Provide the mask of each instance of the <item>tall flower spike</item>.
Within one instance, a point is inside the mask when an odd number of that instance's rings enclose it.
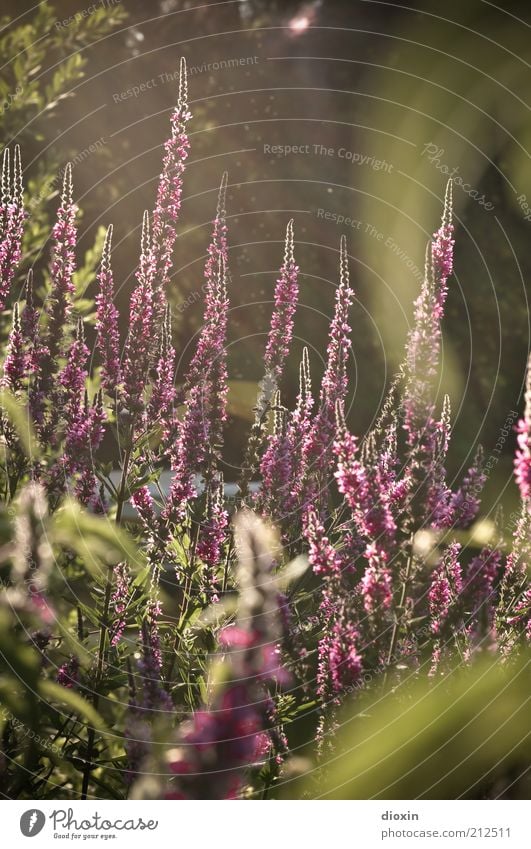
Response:
[[[519,420],[517,427],[517,447],[514,464],[516,481],[520,490],[522,501],[527,503],[531,497],[531,355],[527,367],[526,387],[525,396],[525,409],[523,418]]]
[[[203,379],[215,362],[220,377],[225,359],[219,348],[220,337],[225,339],[228,305],[226,288],[228,275],[228,252],[226,214],[226,197],[228,174],[224,171],[219,190],[216,215],[213,224],[213,230],[204,271],[205,281],[205,305],[203,325],[200,332],[197,345],[187,373],[185,384],[187,390],[195,383]]]
[[[22,171],[19,145],[16,145],[14,151],[12,185],[10,178],[10,156],[7,147],[4,152],[2,174],[2,191],[0,221],[0,311],[4,309],[15,273],[21,258],[21,246],[26,215],[24,209],[23,194]]]
[[[428,596],[432,631],[436,636],[440,634],[448,618],[452,606],[458,598],[463,588],[461,567],[458,559],[461,548],[459,543],[454,542],[449,545],[444,554],[439,565],[434,572]]]
[[[82,404],[87,376],[86,364],[89,357],[89,351],[85,342],[83,321],[80,316],[77,323],[75,337],[70,347],[67,363],[59,376],[59,383],[64,389],[65,417],[70,424],[79,417]]]
[[[206,579],[203,584],[212,602],[217,602],[219,598],[218,573],[223,546],[227,538],[228,514],[224,506],[224,477],[220,474],[217,481],[212,481],[207,490],[207,499],[204,522],[200,528],[196,551],[197,555],[203,562],[206,568]]]
[[[21,317],[21,329],[24,340],[27,344],[33,347],[37,338],[40,311],[35,307],[34,297],[33,278],[33,270],[29,268],[27,276],[25,288],[25,305]]]
[[[472,464],[468,470],[459,489],[450,497],[448,525],[457,528],[465,528],[469,527],[477,515],[480,505],[480,494],[486,480],[486,475],[483,467],[484,463],[484,450],[479,446]]]
[[[163,436],[166,441],[170,436],[170,430],[175,393],[174,381],[175,375],[175,350],[172,344],[171,315],[168,305],[162,330],[159,354],[156,366],[156,375],[153,382],[151,396],[148,409],[148,417],[154,421],[158,419],[162,426]]]
[[[319,406],[306,442],[304,452],[305,471],[308,478],[304,496],[305,504],[319,497],[319,493],[324,485],[333,460],[333,445],[336,429],[336,412],[337,404],[345,400],[348,386],[347,367],[347,359],[351,344],[350,337],[349,313],[354,294],[350,286],[346,238],[342,235],[340,246],[340,283],[336,292],[335,312],[331,323],[327,356],[327,364],[321,387]]]
[[[426,258],[425,277],[420,294],[415,303],[414,325],[408,336],[405,365],[406,385],[403,403],[405,418],[404,425],[410,447],[422,445],[424,429],[431,426],[433,414],[432,382],[437,372],[441,343],[441,324],[447,293],[447,280],[453,269],[452,185],[450,180],[447,188],[441,226],[428,246]]]
[[[171,117],[171,135],[164,147],[163,169],[159,179],[156,204],[153,213],[153,273],[155,342],[163,319],[166,303],[165,291],[168,285],[174,247],[177,236],[176,227],[182,202],[183,176],[190,146],[187,130],[187,124],[191,116],[188,105],[188,92],[186,60],[182,57],[180,63],[179,90],[177,105]]]
[[[225,362],[225,338],[228,304],[226,292],[226,269],[224,253],[220,251],[217,258],[217,272],[215,280],[207,282],[205,313],[205,323],[199,339],[191,370],[196,377],[190,383],[185,414],[179,428],[179,432],[172,458],[174,474],[167,503],[163,514],[166,519],[173,521],[183,517],[186,511],[186,503],[196,495],[194,480],[195,473],[202,469],[209,478],[214,472],[216,453],[221,437],[220,428],[226,418],[226,398],[227,390]]]
[[[17,301],[14,306],[13,315],[13,324],[8,343],[7,354],[4,363],[4,373],[3,384],[9,388],[14,393],[19,392],[22,388],[27,371],[27,357],[25,350],[24,342],[19,315],[19,307]]]
[[[129,317],[129,329],[124,354],[123,375],[125,408],[134,416],[144,409],[143,397],[148,375],[152,345],[153,319],[153,276],[152,243],[150,231],[149,213],[145,211],[143,218],[141,241],[141,253],[137,275],[137,285],[131,295]]]
[[[223,665],[225,670],[224,683],[213,690],[210,704],[195,713],[191,722],[183,724],[178,732],[177,747],[169,753],[169,769],[173,777],[164,798],[194,798],[225,799],[238,797],[244,783],[245,769],[262,762],[270,747],[268,709],[270,701],[263,685],[275,686],[281,672],[278,662],[276,646],[280,633],[278,609],[278,591],[271,570],[274,562],[269,543],[270,530],[251,513],[243,513],[237,517],[236,542],[239,564],[238,574],[240,591],[240,601],[235,625],[224,628],[219,641],[227,650]]]
[[[48,366],[52,374],[55,367],[55,360],[61,349],[66,323],[72,309],[72,297],[74,293],[73,275],[75,270],[75,251],[77,232],[75,223],[77,208],[73,201],[72,166],[69,162],[65,167],[61,200],[53,230],[53,243],[50,271],[51,288],[46,308],[48,319],[46,342],[48,349]]]
[[[100,290],[96,296],[96,330],[97,334],[96,343],[101,356],[102,366],[101,381],[105,391],[110,397],[115,397],[121,378],[119,350],[119,314],[114,302],[114,283],[111,265],[111,249],[113,228],[111,224],[107,230],[103,247],[101,263],[97,278]]]
[[[285,361],[288,355],[293,334],[294,316],[296,310],[299,290],[298,279],[299,269],[295,262],[294,251],[294,223],[292,218],[287,224],[284,259],[275,288],[274,306],[264,359],[266,373],[274,377],[275,383],[279,383],[282,376]]]
[[[7,219],[8,210],[11,199],[10,155],[10,150],[5,146],[2,159],[1,185],[0,208],[0,224],[1,228],[0,233],[3,240]]]

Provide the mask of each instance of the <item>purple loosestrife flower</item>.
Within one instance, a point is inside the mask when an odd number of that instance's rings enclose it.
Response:
[[[332,629],[329,650],[329,665],[331,677],[332,691],[337,697],[344,692],[345,688],[355,684],[359,681],[362,670],[362,660],[357,648],[360,637],[359,632],[349,617],[342,617],[335,622]]]
[[[446,462],[451,432],[451,413],[449,396],[445,396],[440,421],[432,417],[426,423],[426,427],[423,434],[424,441],[423,446],[425,453],[422,479],[416,483],[420,486],[415,494],[418,501],[425,501],[424,508],[428,523],[435,528],[446,527],[450,524],[451,513],[449,504],[451,496],[451,492],[447,484]]]
[[[207,370],[202,382],[193,382],[188,392],[185,414],[181,423],[172,459],[174,473],[167,501],[163,513],[163,518],[173,523],[183,519],[186,513],[187,503],[196,496],[195,473],[206,465],[209,457],[209,446],[213,438],[214,426],[212,418],[212,410],[217,410],[215,392],[225,392],[225,386],[217,388],[212,381]],[[224,356],[225,324],[224,319],[221,323],[213,321],[210,327],[211,333],[201,336],[198,343],[197,360],[206,366],[218,356]],[[226,269],[223,255],[219,254],[218,271],[215,287],[206,291],[206,315],[215,312],[215,306],[224,303],[223,313],[226,308]],[[206,354],[207,350],[211,350],[211,360]]]
[[[280,270],[280,275],[276,284],[274,300],[274,309],[264,357],[264,362],[266,373],[272,376],[278,386],[281,379],[285,361],[289,353],[294,327],[294,316],[297,306],[299,290],[298,278],[299,267],[295,264],[293,219],[288,222],[286,233],[284,260]]]
[[[74,293],[73,275],[75,270],[75,251],[77,232],[75,223],[77,207],[73,202],[72,168],[69,162],[64,171],[62,194],[56,222],[53,229],[53,243],[50,270],[51,289],[46,305],[48,320],[46,343],[48,349],[47,368],[52,373],[56,369],[55,360],[58,354],[63,352],[61,346],[67,321],[72,308],[72,297]]]
[[[176,228],[182,201],[183,175],[190,148],[190,143],[187,131],[187,124],[192,116],[188,107],[188,94],[186,60],[182,57],[180,63],[179,91],[177,105],[171,117],[171,135],[164,145],[163,169],[159,179],[156,202],[153,214],[153,240],[152,245],[154,326],[156,331],[163,319],[166,305],[166,296],[165,291],[169,283],[169,273],[172,266],[172,257],[177,235]]]
[[[58,684],[66,688],[70,689],[78,685],[79,663],[78,657],[73,656],[58,669],[56,679]]]
[[[406,385],[403,403],[405,419],[404,425],[409,445],[412,448],[422,441],[425,427],[429,431],[433,421],[432,383],[437,371],[441,342],[441,321],[447,294],[447,279],[452,270],[453,237],[452,210],[452,185],[450,180],[447,187],[441,228],[434,234],[429,250],[424,281],[421,292],[415,303],[414,326],[409,335],[406,350],[406,360],[405,365]]]
[[[104,243],[100,268],[97,276],[99,291],[95,298],[96,306],[96,344],[100,354],[102,363],[101,381],[104,390],[110,397],[115,397],[121,380],[121,374],[119,350],[119,314],[114,302],[114,283],[111,265],[111,248],[113,228],[111,224],[107,230]]]
[[[528,360],[525,399],[525,408],[524,417],[518,422],[517,429],[517,449],[514,463],[516,480],[520,491],[521,497],[524,502],[528,502],[531,497],[531,356]]]
[[[123,367],[124,401],[126,411],[134,417],[144,409],[143,397],[148,375],[153,328],[153,270],[152,247],[148,212],[144,212],[142,228],[140,261],[136,276],[137,284],[131,296],[129,315],[129,329],[125,346]]]
[[[115,617],[111,627],[110,638],[110,642],[112,646],[116,646],[121,639],[126,625],[126,612],[130,594],[130,575],[128,567],[126,563],[120,563],[115,566],[113,571],[114,583],[114,590],[111,597],[111,610]]]
[[[162,328],[160,349],[156,366],[150,401],[148,407],[148,421],[160,421],[162,427],[164,442],[167,442],[171,434],[171,425],[173,417],[173,410],[176,394],[174,385],[175,373],[175,350],[172,344],[172,337],[170,311],[168,307]]]
[[[277,391],[273,404],[274,417],[273,430],[262,458],[260,468],[262,483],[257,500],[263,513],[278,521],[285,519],[284,505],[292,486],[292,464],[291,445],[286,434],[286,426],[287,410],[280,406],[280,393]]]
[[[336,408],[338,403],[345,400],[348,386],[347,367],[347,359],[351,344],[350,337],[349,313],[354,295],[349,283],[348,257],[345,237],[342,236],[340,246],[340,284],[337,290],[335,312],[331,325],[327,356],[327,364],[321,387],[319,406],[304,446],[304,461],[305,471],[308,478],[304,495],[305,504],[323,498],[321,488],[324,484],[333,459],[333,445],[336,429]]]
[[[4,363],[4,374],[2,383],[14,393],[18,393],[22,390],[25,377],[27,373],[27,358],[19,315],[19,307],[17,301],[14,306],[13,315],[13,326],[9,337],[6,357]]]
[[[388,427],[380,450],[365,443],[363,455],[359,455],[356,438],[348,432],[345,422],[342,403],[337,404],[337,433],[333,448],[339,465],[335,474],[339,490],[343,495],[352,512],[352,517],[358,533],[368,544],[366,556],[372,566],[367,574],[368,584],[372,586],[376,580],[375,569],[377,559],[381,566],[392,554],[397,528],[395,513],[399,512],[409,485],[407,477],[398,480],[396,472],[397,460],[396,437],[396,426],[393,421]],[[387,571],[382,576],[383,585],[388,585]]]
[[[33,270],[29,268],[27,276],[25,288],[25,305],[21,315],[21,330],[25,343],[32,348],[35,344],[37,339],[40,312],[35,306],[34,300],[33,277]]]
[[[502,553],[499,549],[483,548],[478,556],[474,557],[470,562],[466,573],[465,592],[469,600],[471,622],[468,629],[471,635],[476,634],[481,631],[488,633],[492,632],[494,626],[495,604],[495,589],[502,566]]]
[[[305,519],[305,536],[309,546],[309,562],[313,569],[314,574],[326,577],[339,576],[343,565],[341,556],[325,534],[324,526],[315,511],[309,509]]]
[[[472,524],[478,512],[480,505],[480,493],[486,480],[486,475],[483,469],[483,449],[479,446],[473,463],[467,472],[459,489],[451,495],[449,506],[449,525],[455,528],[467,528]]]
[[[317,694],[321,702],[321,715],[317,733],[318,751],[322,752],[326,730],[332,720],[330,716],[330,707],[339,704],[342,693],[358,681],[362,668],[361,657],[358,652],[359,634],[353,613],[346,605],[351,590],[344,585],[343,580],[347,564],[342,553],[335,548],[326,536],[324,527],[317,513],[311,510],[306,514],[304,533],[309,545],[309,561],[315,574],[322,577],[323,583],[319,615],[323,631],[318,643],[317,680]]]
[[[207,491],[206,516],[199,530],[199,535],[196,550],[197,555],[205,565],[207,571],[206,588],[212,601],[219,601],[219,591],[217,575],[224,545],[227,539],[229,518],[224,506],[224,485],[223,476],[219,475],[218,480],[209,484]]]
[[[86,364],[90,354],[85,342],[83,322],[79,317],[77,324],[75,337],[69,349],[67,363],[59,376],[59,383],[63,390],[64,417],[70,425],[82,416],[81,408],[83,404],[85,385],[88,374]]]
[[[361,581],[361,592],[364,608],[368,615],[373,615],[387,609],[391,606],[393,592],[392,583],[392,575],[387,565],[387,555],[385,551],[378,548],[376,543],[372,543],[366,548],[365,556],[369,562]]]
[[[461,593],[463,585],[461,567],[458,559],[461,548],[460,543],[451,543],[446,550],[439,565],[434,572],[428,595],[431,624],[431,630],[436,635],[440,635],[448,619],[451,608]]]
[[[146,615],[143,621],[140,634],[141,646],[141,658],[138,662],[138,667],[142,680],[143,697],[142,706],[145,711],[150,712],[158,711],[165,712],[171,712],[173,708],[171,698],[163,686],[161,673],[162,667],[162,656],[158,623],[161,612],[160,601],[154,598],[149,601]]]
[[[514,607],[514,611],[512,616],[507,623],[513,627],[516,626],[524,633],[527,641],[531,643],[531,588],[528,588],[523,594],[521,601]]]
[[[229,303],[227,292],[227,283],[230,278],[228,263],[228,249],[226,215],[226,196],[228,176],[226,172],[222,176],[218,197],[216,217],[213,223],[213,230],[204,271],[205,308],[202,328],[200,332],[195,352],[192,358],[185,381],[186,392],[199,383],[204,382],[205,416],[208,421],[208,431],[211,448],[216,460],[223,438],[223,427],[227,417],[226,407],[228,391],[226,341]]]
[[[147,528],[150,529],[155,526],[155,514],[153,498],[148,486],[144,485],[135,491],[131,497],[131,502],[138,512],[142,520]]]
[[[21,246],[26,215],[24,210],[22,172],[20,156],[20,147],[16,145],[14,151],[13,174],[13,180],[11,185],[10,168],[10,153],[8,147],[4,150],[1,185],[2,189],[0,207],[0,311],[4,310],[16,270],[21,258]]]
[[[304,447],[311,425],[311,412],[313,404],[308,352],[305,346],[299,369],[299,390],[294,411],[290,413],[279,405],[280,392],[274,402],[274,425],[272,434],[268,437],[267,446],[260,464],[262,481],[257,501],[263,513],[269,515],[273,520],[282,524],[285,539],[289,528],[289,537],[293,538],[300,533],[300,517],[294,514],[300,502],[304,479]]]
[[[237,519],[236,542],[239,564],[240,603],[235,626],[224,629],[224,643],[228,649],[223,665],[226,670],[225,683],[218,686],[212,694],[211,704],[195,713],[191,721],[183,724],[179,730],[176,748],[169,753],[169,770],[174,776],[164,794],[165,798],[181,799],[196,798],[222,799],[235,798],[240,795],[244,785],[245,769],[262,762],[270,746],[270,698],[265,688],[276,681],[279,671],[275,648],[280,632],[277,607],[278,593],[271,571],[274,562],[268,528],[249,512],[245,512]]]
[[[528,568],[531,561],[531,513],[528,502],[524,500],[514,534],[512,548],[506,559],[505,567],[500,585],[499,602],[496,613],[496,630],[499,635],[503,653],[509,654],[516,637],[511,626],[511,619],[517,606],[521,603],[529,588]]]

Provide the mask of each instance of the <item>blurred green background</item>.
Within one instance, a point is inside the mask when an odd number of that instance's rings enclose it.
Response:
[[[66,160],[73,160],[76,195],[83,210],[81,247],[90,252],[99,226],[114,223],[115,249],[114,263],[121,307],[127,304],[136,263],[142,210],[152,206],[169,115],[176,99],[179,56],[186,56],[190,69],[192,140],[172,290],[176,345],[184,369],[202,312],[198,292],[219,177],[228,168],[231,280],[230,377],[240,380],[228,433],[227,479],[234,477],[257,381],[286,221],[294,216],[302,284],[295,350],[284,390],[289,401],[296,390],[297,362],[303,343],[310,346],[315,383],[320,379],[329,318],[332,311],[340,234],[347,232],[355,291],[350,423],[362,435],[373,422],[389,381],[400,362],[421,275],[426,240],[438,224],[447,175],[456,177],[456,269],[448,302],[440,393],[450,392],[455,423],[450,472],[458,476],[481,440],[489,456],[511,411],[519,410],[529,336],[527,289],[531,219],[530,112],[531,15],[528,2],[493,3],[480,0],[399,4],[371,0],[180,2],[176,0],[33,3],[4,0],[0,42],[2,107],[0,117],[3,143],[20,142],[33,203],[28,260],[40,271],[47,255],[39,251],[57,201],[58,172]],[[510,512],[517,495],[510,484],[513,435],[504,442],[504,457],[487,483],[486,510],[502,498]],[[80,282],[93,294],[94,253]],[[340,227],[337,216],[352,219]]]

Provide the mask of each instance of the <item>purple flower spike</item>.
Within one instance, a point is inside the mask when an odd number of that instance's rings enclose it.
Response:
[[[143,217],[141,241],[141,253],[137,275],[137,285],[131,296],[129,316],[129,330],[125,346],[123,370],[124,392],[124,401],[127,411],[132,414],[139,414],[144,408],[143,397],[149,371],[153,326],[153,273],[152,244],[150,232],[149,215],[146,210]]]
[[[122,637],[126,622],[126,612],[130,591],[130,574],[126,563],[121,563],[114,567],[114,591],[111,597],[111,608],[115,617],[111,631],[110,642],[112,646],[116,646]]]
[[[96,343],[101,357],[102,365],[101,381],[105,391],[110,397],[115,397],[121,378],[119,350],[119,314],[114,302],[114,284],[111,263],[111,248],[113,229],[111,224],[107,231],[103,248],[100,269],[97,276],[99,291],[96,297],[96,330],[97,334]]]
[[[171,436],[173,417],[173,410],[176,393],[174,384],[175,378],[175,350],[172,344],[172,336],[170,312],[168,307],[162,329],[160,350],[156,366],[156,374],[152,387],[152,392],[148,408],[148,419],[152,421],[160,421],[162,427],[164,442],[167,443]]]
[[[37,339],[40,312],[35,306],[34,300],[33,279],[33,270],[29,269],[27,276],[25,288],[25,305],[21,315],[21,329],[25,343],[33,349]]]
[[[27,358],[19,315],[18,301],[14,306],[13,315],[13,325],[9,338],[6,357],[4,363],[4,375],[2,383],[14,393],[21,391],[27,372]]]
[[[305,471],[309,477],[304,500],[308,503],[319,496],[320,487],[325,481],[333,460],[333,443],[336,431],[336,409],[338,402],[344,402],[348,389],[347,360],[351,345],[350,337],[349,312],[355,295],[350,287],[346,238],[342,236],[340,246],[340,282],[336,294],[335,314],[331,323],[327,357],[327,364],[321,387],[319,407],[306,441],[304,452]]]
[[[409,335],[406,350],[406,385],[404,401],[405,427],[409,445],[413,447],[423,444],[425,427],[430,439],[430,425],[433,415],[432,383],[438,368],[441,340],[441,324],[447,293],[447,279],[453,268],[452,181],[447,185],[442,223],[428,248],[424,282],[420,294],[415,303],[414,326]]]
[[[156,204],[153,213],[153,264],[154,320],[156,329],[163,319],[166,305],[166,296],[165,291],[170,281],[169,275],[172,265],[173,252],[177,236],[176,227],[182,202],[183,176],[190,146],[186,125],[192,116],[188,107],[188,93],[186,60],[182,57],[180,63],[179,91],[177,105],[171,117],[171,135],[164,145],[163,169],[159,179]]]
[[[76,686],[78,682],[79,666],[79,660],[74,656],[73,656],[58,669],[56,679],[58,684],[66,688],[71,689]]]
[[[454,542],[449,545],[445,552],[439,565],[434,573],[428,595],[432,631],[436,636],[440,634],[448,618],[451,608],[461,593],[463,585],[461,567],[458,559],[461,548],[460,544]]]
[[[288,222],[286,233],[284,260],[280,270],[280,275],[276,284],[274,300],[275,306],[272,317],[266,348],[264,360],[266,373],[272,376],[278,386],[282,375],[285,361],[289,353],[293,332],[295,310],[296,312],[299,290],[298,280],[299,268],[295,263],[294,252],[294,232],[293,219]]]
[[[0,312],[4,309],[16,270],[21,258],[21,245],[26,214],[24,210],[23,194],[22,171],[19,146],[15,145],[13,167],[13,179],[11,183],[10,166],[10,153],[7,147],[4,151],[1,184],[0,219]]]
[[[61,200],[53,230],[53,243],[50,271],[51,289],[46,308],[48,322],[46,342],[48,349],[48,361],[52,369],[54,360],[60,352],[66,324],[72,308],[72,297],[74,293],[73,275],[75,270],[75,251],[77,232],[75,223],[77,208],[73,201],[72,166],[70,162],[65,167]]]
[[[522,500],[527,503],[531,497],[531,356],[528,362],[526,384],[524,417],[518,422],[517,429],[517,447],[514,465],[516,481],[519,487]]]

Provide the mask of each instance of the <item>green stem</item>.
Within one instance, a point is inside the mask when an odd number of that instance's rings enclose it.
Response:
[[[93,700],[94,709],[98,709],[100,697],[100,692],[106,653],[106,646],[109,627],[109,617],[113,572],[113,566],[108,566],[106,580],[103,610],[100,627],[100,634]],[[120,485],[117,499],[116,524],[120,524],[123,512],[131,452],[131,445],[125,452]],[[95,740],[95,729],[91,727],[88,731],[86,761],[83,776],[81,800],[87,799]]]
[[[413,541],[413,535],[411,535],[409,543],[409,552],[404,579],[402,585],[399,605],[393,628],[389,650],[387,657],[386,668],[383,682],[384,690],[386,685],[388,676],[388,670],[395,652],[399,633],[403,620],[405,599],[410,580],[413,561],[412,549]]]

